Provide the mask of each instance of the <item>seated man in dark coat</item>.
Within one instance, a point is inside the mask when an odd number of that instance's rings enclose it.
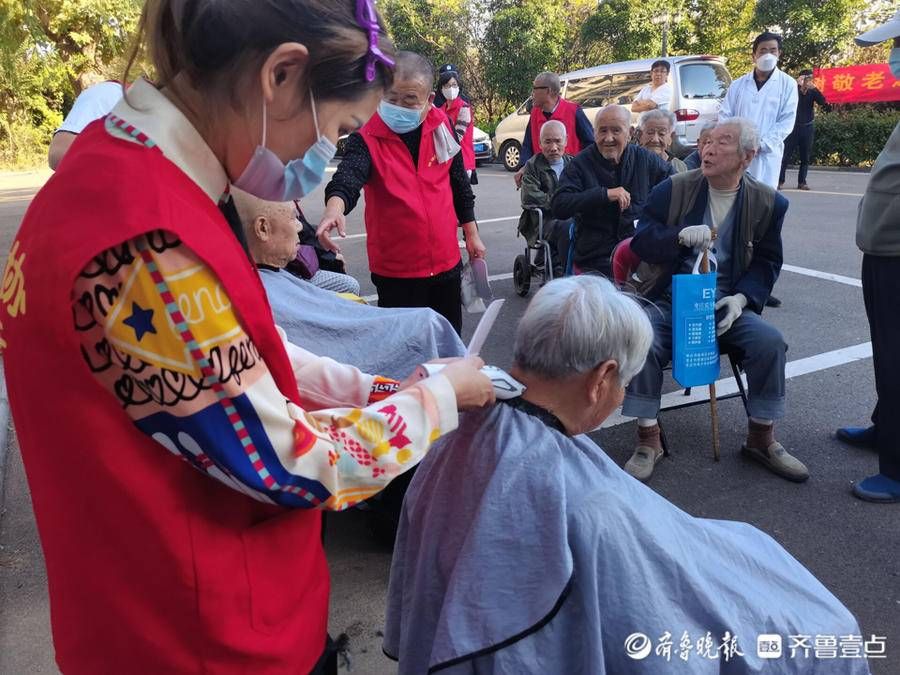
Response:
[[[553,215],[559,219],[574,218],[576,223],[574,269],[575,273],[596,272],[611,276],[610,255],[618,242],[634,234],[634,224],[652,188],[673,172],[669,164],[645,149],[629,143],[630,112],[622,106],[612,105],[600,109],[594,121],[595,143],[580,152],[562,173],[559,186],[552,200]]]
[[[788,203],[785,198],[745,173],[756,153],[760,138],[752,121],[732,117],[714,127],[702,149],[702,169],[675,175],[652,190],[630,247],[642,260],[663,266],[665,272],[648,297],[655,302],[647,308],[654,330],[654,343],[644,367],[629,385],[622,414],[638,418],[638,446],[624,469],[638,480],[647,480],[663,453],[657,417],[660,406],[662,371],[671,358],[673,326],[670,284],[673,273],[690,273],[697,256],[712,243],[711,225],[718,231],[713,251],[717,259],[716,321],[720,349],[738,354],[747,373],[749,388],[748,408],[750,417],[748,435],[742,451],[782,477],[798,482],[808,479],[807,468],[774,439],[774,420],[784,416],[786,346],[780,331],[759,317],[779,274],[783,260],[781,230]]]

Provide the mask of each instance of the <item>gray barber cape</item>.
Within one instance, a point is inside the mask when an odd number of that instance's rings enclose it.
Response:
[[[339,362],[355,366],[364,372],[399,379],[407,378],[417,365],[435,358],[463,356],[466,348],[447,320],[429,308],[381,308],[364,305],[344,299],[332,292],[321,289],[284,271],[260,269],[260,275],[273,311],[276,324],[284,329],[290,342],[319,356],[328,356]]]
[[[861,636],[855,617],[802,565],[769,536],[746,523],[694,518],[625,473],[585,436],[569,437],[552,427],[555,418],[520,400],[521,409],[504,404],[464,415],[459,430],[438,442],[420,465],[406,495],[391,570],[384,645],[385,654],[399,660],[399,673],[582,674],[671,673],[869,673],[864,658],[815,659],[814,636]],[[784,654],[776,660],[758,657],[758,635],[780,635]],[[810,649],[791,656],[789,636],[805,636]],[[773,638],[764,640],[762,650],[772,649]]]

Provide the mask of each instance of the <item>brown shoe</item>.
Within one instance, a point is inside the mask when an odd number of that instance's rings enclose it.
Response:
[[[809,186],[805,183],[801,184],[798,184],[798,185],[797,189],[803,191],[808,191],[810,190]]]
[[[777,188],[779,191],[783,189],[784,183],[783,181],[782,181],[778,183],[778,188]]]
[[[780,443],[776,441],[769,446],[766,450],[750,447],[746,445],[742,446],[742,453],[761,463],[774,473],[782,477],[795,482],[804,482],[810,477],[807,467],[797,459],[788,453]]]

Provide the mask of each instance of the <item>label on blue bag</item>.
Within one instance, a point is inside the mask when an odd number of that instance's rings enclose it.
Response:
[[[676,275],[673,279],[673,357],[673,377],[681,386],[690,387],[708,384],[715,381],[719,374],[719,351],[716,337],[715,310],[716,274]]]

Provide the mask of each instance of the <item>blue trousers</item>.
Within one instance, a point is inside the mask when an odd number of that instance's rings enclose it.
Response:
[[[780,332],[752,311],[746,310],[718,340],[720,352],[734,354],[741,362],[748,378],[748,407],[751,416],[759,419],[778,419],[784,416],[785,404],[785,379],[786,345]],[[632,381],[627,389],[623,405],[623,415],[633,417],[655,419],[659,411],[664,368],[670,363],[672,355],[672,314],[670,301],[661,300],[654,305],[648,305],[647,310],[654,332],[654,341],[642,370]]]

